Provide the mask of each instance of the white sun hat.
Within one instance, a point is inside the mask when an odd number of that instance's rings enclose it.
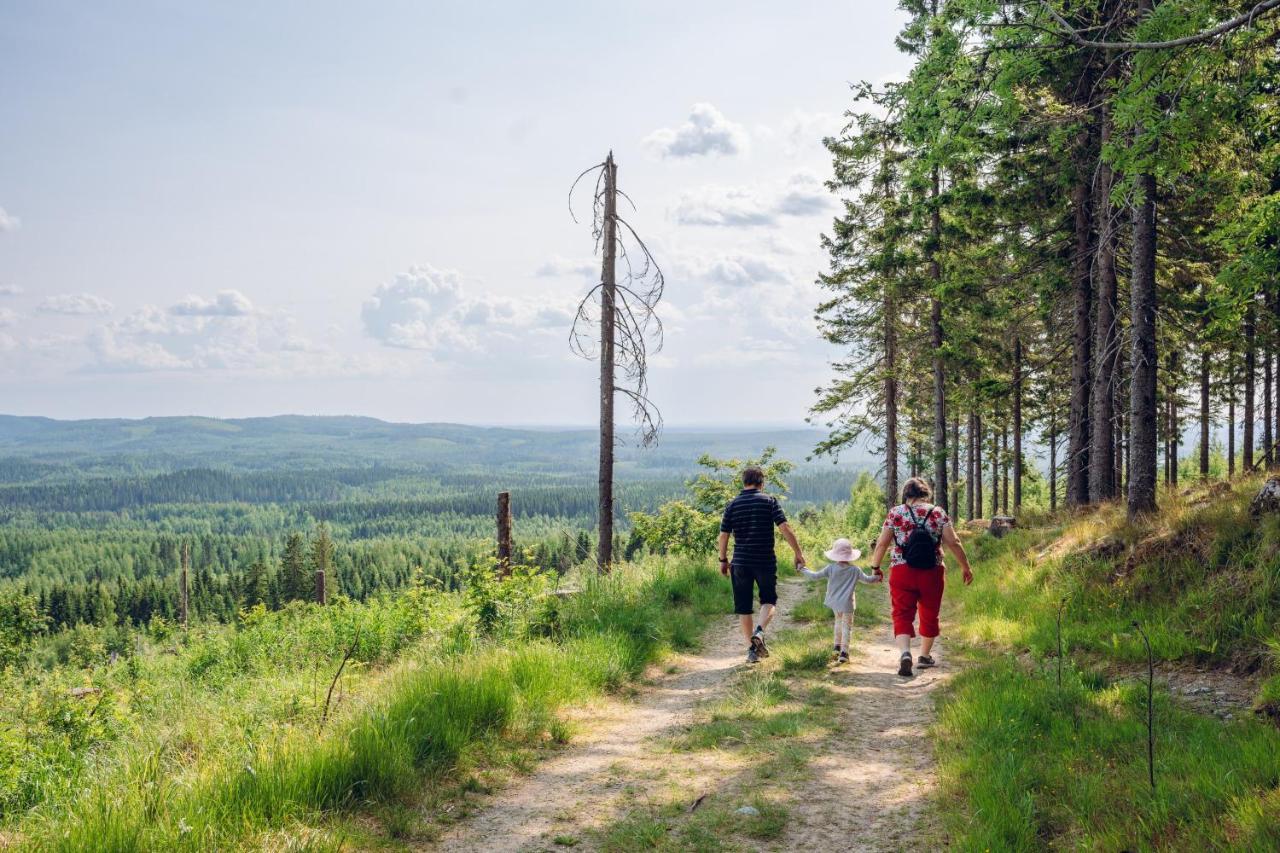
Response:
[[[824,555],[830,560],[836,562],[851,562],[860,558],[862,554],[860,550],[853,547],[850,541],[846,537],[835,540],[830,550],[826,551]]]

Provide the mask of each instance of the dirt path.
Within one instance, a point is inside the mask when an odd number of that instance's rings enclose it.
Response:
[[[912,841],[936,834],[936,825],[928,810],[934,784],[933,755],[924,732],[934,718],[934,692],[950,675],[943,642],[937,643],[934,655],[945,666],[920,672],[910,680],[896,675],[897,656],[886,626],[861,643],[850,663],[832,673],[832,689],[847,698],[839,731],[825,742],[822,751],[808,764],[814,778],[792,801],[791,816],[780,846],[785,849],[897,851],[917,846]]]
[[[535,771],[507,788],[473,803],[478,809],[438,839],[438,850],[508,851],[557,849],[556,838],[571,839],[578,849],[595,849],[594,831],[609,826],[632,809],[659,802],[696,803],[703,797],[753,785],[754,765],[746,751],[713,749],[675,753],[664,744],[691,727],[701,706],[722,698],[743,666],[743,643],[734,619],[727,617],[713,625],[702,652],[681,657],[632,700],[611,702],[593,710],[587,728],[571,748],[542,762]],[[932,693],[945,677],[945,670],[934,670],[907,682],[891,670],[895,660],[885,628],[875,630],[875,642],[864,641],[854,649],[851,664],[812,676],[838,696],[838,727],[819,739],[801,780],[769,783],[770,795],[781,796],[791,814],[780,837],[752,845],[753,849],[817,849],[898,850],[928,823],[921,820],[931,783],[931,754],[922,748],[922,733],[932,717]],[[806,591],[800,583],[780,584],[780,607],[770,633],[788,628],[793,605]]]

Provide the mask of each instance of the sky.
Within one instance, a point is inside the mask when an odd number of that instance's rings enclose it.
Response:
[[[826,262],[819,241],[837,209],[824,187],[831,163],[820,139],[842,128],[853,82],[900,79],[909,64],[892,46],[902,20],[893,0],[597,3],[415,2],[0,2],[0,412],[66,418],[183,415],[359,414],[392,420],[511,424],[587,424],[596,418],[598,366],[569,352],[573,307],[600,275],[588,223],[571,219],[566,196],[574,177],[613,150],[621,188],[635,202],[621,211],[649,246],[666,276],[664,347],[651,361],[651,396],[670,425],[801,425],[838,351],[819,338],[813,315]]]

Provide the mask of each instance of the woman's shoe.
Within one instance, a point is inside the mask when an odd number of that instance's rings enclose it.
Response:
[[[928,655],[919,655],[917,662],[917,666],[920,668],[925,668],[934,667],[936,664],[933,658]]]
[[[905,677],[911,677],[913,673],[912,670],[912,658],[910,653],[904,653],[901,657],[898,675]]]

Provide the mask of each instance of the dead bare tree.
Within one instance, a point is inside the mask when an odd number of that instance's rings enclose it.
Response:
[[[618,215],[617,200],[620,195],[630,203],[631,199],[617,189],[617,167],[611,151],[604,161],[585,169],[572,184],[569,193],[570,215],[577,222],[573,209],[573,191],[586,176],[595,175],[591,223],[596,250],[602,254],[601,280],[579,302],[570,334],[570,350],[586,359],[600,358],[599,532],[597,571],[607,574],[612,564],[613,526],[613,472],[615,444],[614,399],[618,393],[629,399],[641,446],[655,444],[662,425],[660,413],[648,396],[648,358],[662,347],[663,329],[655,309],[664,292],[664,275],[648,248],[630,224]],[[594,333],[598,311],[599,335]]]

